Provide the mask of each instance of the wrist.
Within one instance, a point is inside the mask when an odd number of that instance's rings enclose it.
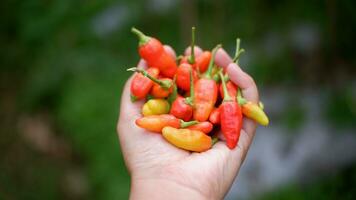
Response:
[[[162,179],[132,179],[131,184],[130,199],[133,200],[150,199],[154,200],[165,199],[175,200],[182,199],[195,199],[200,200],[211,199],[206,197],[198,191],[194,189],[177,183],[173,181]]]

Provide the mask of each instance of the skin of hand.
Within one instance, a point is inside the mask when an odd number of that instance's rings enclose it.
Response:
[[[244,117],[243,125],[239,141],[237,147],[232,150],[228,149],[224,141],[220,141],[214,145],[212,149],[202,153],[192,153],[178,148],[168,143],[160,134],[152,133],[140,128],[135,125],[135,120],[141,116],[141,109],[144,100],[133,103],[130,100],[130,87],[132,77],[126,83],[124,87],[121,102],[120,114],[117,129],[120,143],[126,165],[131,176],[131,184],[130,199],[223,199],[230,188],[243,162],[254,137],[257,124],[253,121]],[[217,51],[215,59],[216,64],[224,68],[228,74],[231,80],[241,88],[243,96],[248,100],[257,103],[259,102],[258,92],[254,80],[237,65],[233,63],[229,55],[222,48]],[[165,46],[165,48],[172,56],[176,56],[172,48]],[[146,67],[145,61],[141,60],[137,67]],[[199,55],[202,51],[199,47],[195,47],[195,54]],[[190,52],[188,48],[185,52],[188,56]]]

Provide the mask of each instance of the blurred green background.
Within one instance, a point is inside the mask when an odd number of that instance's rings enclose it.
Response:
[[[281,138],[292,137],[285,146],[289,145],[294,136],[307,129],[300,128],[308,121],[320,119],[322,128],[335,130],[330,137],[337,138],[339,134],[348,135],[349,148],[343,149],[343,141],[339,141],[341,154],[350,155],[342,161],[333,160],[337,167],[329,167],[328,157],[318,162],[319,155],[311,160],[325,166],[324,173],[312,174],[309,181],[299,181],[296,175],[273,187],[239,196],[239,187],[226,198],[269,199],[354,199],[356,195],[356,159],[355,138],[356,99],[355,58],[356,2],[351,0],[281,1],[234,0],[208,1],[150,0],[145,1],[109,0],[1,0],[0,5],[0,95],[0,138],[0,199],[128,199],[130,180],[123,161],[115,129],[118,116],[121,91],[124,83],[130,74],[124,70],[138,63],[137,39],[129,30],[134,26],[170,45],[180,54],[189,43],[191,26],[197,26],[197,42],[203,49],[210,49],[220,42],[229,53],[233,54],[236,36],[240,37],[246,51],[241,60],[241,66],[254,77],[261,91],[261,97],[271,118],[271,125]],[[308,111],[308,95],[316,93],[316,105],[320,106],[321,115],[311,120],[306,115]],[[257,136],[263,134],[268,128],[258,130]],[[280,108],[279,99],[283,99],[284,107]],[[309,167],[309,160],[300,166]],[[257,141],[251,148],[259,149]],[[324,149],[319,149],[323,156]]]

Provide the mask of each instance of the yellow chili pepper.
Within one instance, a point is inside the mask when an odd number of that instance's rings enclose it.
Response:
[[[241,106],[243,115],[244,115],[249,118],[264,126],[266,126],[269,124],[269,120],[267,116],[263,110],[264,106],[262,102],[260,102],[257,104],[248,101],[242,97],[241,91],[242,90],[238,89],[237,94],[237,100],[238,102]]]
[[[203,152],[209,150],[212,146],[212,141],[211,137],[200,131],[187,129],[179,129],[168,126],[162,129],[162,134],[165,139],[170,143],[179,148],[195,152]]]
[[[262,110],[260,106],[251,102],[248,102],[242,105],[242,110],[243,114],[249,118],[253,119],[254,120],[260,124],[264,126],[266,126],[269,124],[269,120],[267,116],[263,110]]]
[[[142,112],[143,116],[158,115],[163,114],[167,114],[169,111],[170,107],[169,102],[163,99],[151,99],[144,104],[142,108]]]

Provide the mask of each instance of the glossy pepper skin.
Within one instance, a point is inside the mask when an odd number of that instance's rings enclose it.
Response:
[[[190,96],[185,98],[184,98],[180,96],[173,102],[172,107],[170,111],[170,114],[174,115],[176,117],[185,120],[183,121],[188,121],[192,118],[193,112],[194,100],[195,96],[194,91],[194,86],[193,73],[191,68],[189,72],[190,76],[190,81],[189,79],[190,85]]]
[[[138,118],[135,122],[137,126],[138,126],[152,132],[161,133],[162,129],[167,126],[169,126],[177,128],[184,128],[198,123],[195,121],[185,122],[169,114],[163,114],[161,115],[153,115],[145,117]]]
[[[209,117],[209,121],[213,124],[220,124],[220,113],[219,108],[214,108]]]
[[[237,93],[237,91],[238,87],[231,81],[228,81],[226,84],[227,89],[230,96],[231,97],[236,97]],[[220,96],[223,98],[224,98],[223,86],[221,83],[219,87]],[[235,98],[231,98],[234,100],[235,100]]]
[[[184,97],[180,96],[179,95],[173,103],[170,112],[170,114],[174,115],[176,117],[185,121],[189,121],[192,118],[193,110],[192,106],[186,103],[186,99]]]
[[[251,119],[252,119],[258,123],[264,126],[266,126],[269,124],[269,120],[266,114],[265,113],[258,105],[251,102],[247,102],[247,103],[242,105],[242,111],[244,115]]]
[[[221,130],[226,140],[226,145],[227,143],[228,148],[233,149],[235,148],[238,142],[240,136],[240,132],[242,127],[242,111],[240,106],[237,102],[232,100],[232,99],[228,93],[224,79],[222,73],[220,73],[220,76],[222,81],[224,92],[224,99],[222,103],[219,108],[220,114],[220,120]]]
[[[130,86],[131,94],[131,98],[133,101],[145,98],[150,91],[154,83],[151,80],[140,73],[136,73],[132,81]],[[159,74],[159,69],[157,68],[149,68],[147,71],[147,73],[156,78]]]
[[[212,146],[212,139],[204,133],[200,131],[185,129],[179,129],[172,127],[168,126],[163,128],[162,133],[163,137],[170,143],[179,148],[190,151],[197,152],[203,152],[209,150]]]
[[[151,90],[151,95],[155,98],[164,98],[169,96],[173,91],[174,87],[173,80],[169,78],[156,78],[152,76],[145,70],[134,67],[132,68],[127,69],[127,71],[132,71],[140,73],[144,76],[148,78],[152,81],[154,82],[153,86]]]
[[[207,121],[203,122],[199,122],[198,124],[192,125],[187,127],[187,129],[200,131],[206,134],[209,134],[211,132],[213,128],[213,124]]]
[[[167,53],[164,48],[161,42],[158,40],[154,38],[145,35],[140,31],[132,27],[131,31],[138,36],[139,40],[139,50],[140,57],[144,59],[147,63],[149,67],[155,67],[159,68],[162,74],[167,77],[172,78],[175,74],[177,69],[177,65],[174,58]]]
[[[158,115],[162,114],[166,114],[169,112],[170,106],[168,102],[164,99],[150,99],[144,104],[142,108],[142,112],[143,116]]]
[[[161,78],[157,80],[159,80],[168,84],[165,84],[170,86],[168,88],[160,84],[156,83],[155,82],[150,93],[153,97],[158,98],[165,98],[169,96],[172,93],[173,89],[173,80],[169,78]]]
[[[218,92],[218,88],[216,82],[213,80],[211,75],[214,62],[214,58],[217,50],[222,46],[220,45],[219,45],[213,49],[213,57],[210,61],[208,70],[207,71],[202,78],[201,78],[197,81],[196,81],[194,89],[195,95],[195,100],[193,116],[194,119],[201,122],[203,121],[207,121],[211,112],[213,109],[217,99]]]
[[[193,68],[190,64],[186,63],[183,63],[182,65],[181,63],[177,70],[176,77],[176,83],[178,87],[179,88],[185,91],[189,91],[190,89],[190,71],[193,71],[193,79],[194,81],[198,79],[198,77],[195,70],[193,70]]]
[[[263,110],[263,106],[262,102],[259,103],[260,105],[250,102],[246,100],[242,97],[241,92],[242,91],[238,90],[238,94],[237,99],[238,103],[241,105],[242,109],[242,113],[247,117],[251,119],[264,126],[266,126],[269,124],[269,120],[267,116]]]

